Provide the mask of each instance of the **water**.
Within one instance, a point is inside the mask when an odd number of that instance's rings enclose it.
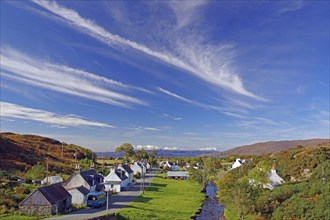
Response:
[[[217,187],[214,183],[210,182],[209,182],[207,187],[206,188],[206,193],[207,197],[203,204],[202,209],[200,215],[196,217],[196,220],[218,220],[223,216],[224,210],[224,206],[219,204],[218,198],[216,196],[216,192],[218,191]]]

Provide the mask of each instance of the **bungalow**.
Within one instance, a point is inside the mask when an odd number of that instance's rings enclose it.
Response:
[[[47,216],[56,214],[61,213],[65,213],[71,209],[71,203],[72,197],[61,184],[62,183],[58,183],[52,185],[41,187],[37,189],[33,192],[19,204],[19,210],[21,214],[28,215],[47,215]]]
[[[239,158],[236,159],[236,160],[232,165],[231,169],[235,169],[236,168],[242,166],[243,163],[241,159]]]
[[[181,180],[185,180],[189,178],[189,172],[187,171],[168,171],[167,174],[167,178],[177,179]]]
[[[68,189],[66,190],[71,194],[72,198],[72,204],[81,205],[85,204],[86,202],[87,195],[90,191],[86,188],[83,186],[79,186],[79,187]]]
[[[103,182],[103,176],[99,175],[101,174],[96,173],[96,171],[92,169],[88,170],[84,170],[77,173],[72,176],[64,183],[64,187],[67,189],[70,189],[78,187],[83,186],[89,190],[92,191],[103,191],[104,187],[102,184]]]
[[[271,183],[263,184],[263,188],[267,188],[271,190],[275,188],[275,187],[284,183],[285,181],[277,174],[276,169],[272,168],[274,169],[271,169],[270,174],[269,172],[268,178],[270,182]]]
[[[119,164],[117,168],[123,171],[124,171],[126,177],[128,178],[129,184],[132,184],[133,182],[134,177],[134,173],[133,170],[127,165],[125,164],[121,165],[123,164]]]
[[[121,191],[129,188],[129,180],[124,171],[119,169],[111,168],[110,171],[110,173],[106,176],[104,180],[104,184],[106,188],[106,191],[110,191],[118,193],[121,192]]]

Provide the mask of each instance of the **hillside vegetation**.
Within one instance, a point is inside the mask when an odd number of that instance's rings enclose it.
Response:
[[[11,133],[0,133],[0,169],[9,175],[24,178],[25,172],[35,165],[42,165],[46,167],[47,159],[48,157],[48,161],[50,174],[72,174],[75,165],[74,156],[76,149],[77,151],[77,159],[79,160],[85,158],[91,158],[93,153],[91,150],[83,147],[71,144],[63,144],[63,159],[62,156],[62,144],[61,142],[50,138],[33,135],[23,135]]]
[[[221,202],[226,205],[225,216],[229,219],[241,219],[245,218],[260,219],[330,219],[330,144],[329,142],[316,146],[305,147],[299,146],[289,150],[274,154],[270,154],[250,157],[252,162],[230,171],[222,178],[216,181],[219,187],[218,195]],[[285,183],[272,190],[262,188],[262,183],[267,183],[267,172],[272,166],[276,167],[278,175],[284,179]],[[322,165],[324,169],[325,182],[322,182]]]
[[[0,219],[5,218],[3,216],[17,214],[12,219],[16,219],[18,212],[18,205],[25,197],[41,185],[31,183],[31,180],[35,180],[39,181],[45,178],[46,174],[47,160],[48,157],[49,176],[54,175],[60,175],[64,180],[74,173],[75,163],[74,155],[77,149],[77,161],[83,169],[91,165],[90,159],[94,153],[89,149],[71,144],[63,144],[63,158],[62,155],[62,143],[56,140],[50,138],[33,135],[22,135],[10,133],[1,133],[0,138]],[[17,178],[24,178],[26,183],[21,183],[17,181]]]
[[[272,153],[276,153],[293,148],[300,145],[301,146],[315,146],[322,143],[329,142],[330,142],[330,139],[309,139],[307,140],[303,140],[281,141],[277,141],[261,142],[249,145],[246,145],[233,148],[225,151],[212,153],[210,154],[204,155],[207,156],[216,157],[228,155],[237,155],[241,156],[246,155],[260,155]]]

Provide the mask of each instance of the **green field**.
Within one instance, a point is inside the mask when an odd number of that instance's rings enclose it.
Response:
[[[138,197],[127,207],[122,209],[119,213],[118,219],[139,219],[137,220],[146,219],[181,219],[179,220],[189,219],[197,210],[201,205],[206,196],[200,192],[200,186],[196,182],[181,180],[177,180],[163,179],[160,175],[154,178],[151,186],[147,188],[144,194]]]

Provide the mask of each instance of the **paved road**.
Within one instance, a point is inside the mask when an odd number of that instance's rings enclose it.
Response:
[[[113,195],[109,198],[108,213],[112,213],[117,212],[122,208],[126,206],[136,198],[136,196],[140,195],[142,191],[141,190],[141,180],[138,180],[135,184],[130,191],[125,191],[121,192],[118,194]],[[90,207],[72,212],[68,214],[62,216],[47,218],[44,220],[80,220],[93,218],[99,216],[101,216],[107,213],[106,206],[98,208],[90,208]],[[145,182],[145,186],[149,186],[155,174],[146,174]]]

